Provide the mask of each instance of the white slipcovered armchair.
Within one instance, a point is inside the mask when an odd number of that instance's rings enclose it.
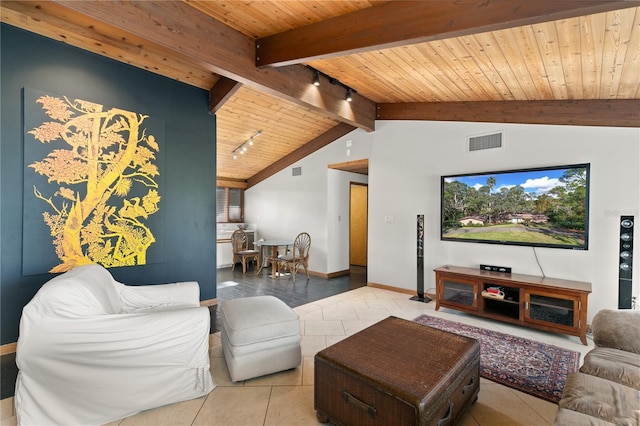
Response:
[[[106,269],[98,265],[85,265],[58,276],[46,283],[23,309],[16,358],[19,371],[16,385],[15,400],[18,423],[26,425],[62,424],[69,425],[103,424],[151,408],[204,396],[215,387],[209,369],[209,353],[210,311],[199,304],[199,284],[195,282],[142,286],[129,286],[116,282]]]

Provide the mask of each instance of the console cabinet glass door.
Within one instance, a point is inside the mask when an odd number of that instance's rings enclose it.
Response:
[[[525,320],[531,322],[544,325],[572,329],[577,328],[579,324],[579,302],[578,298],[559,294],[534,291],[525,291]]]
[[[445,276],[441,278],[439,285],[441,290],[439,295],[440,301],[443,305],[456,305],[462,308],[474,310],[477,310],[478,302],[477,293],[478,295],[478,285],[476,281],[454,278]]]

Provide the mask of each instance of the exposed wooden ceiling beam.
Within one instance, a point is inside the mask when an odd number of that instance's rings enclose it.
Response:
[[[354,127],[345,123],[341,123],[333,128],[304,145],[251,177],[247,181],[247,187],[249,188],[264,180],[294,163],[300,160],[321,148],[333,142],[339,138],[356,129]]]
[[[120,62],[129,64],[156,74],[204,89],[209,89],[217,77],[194,64],[193,60],[163,47],[79,13],[49,1],[13,1],[1,0],[0,5],[0,18],[2,22],[22,29]]]
[[[382,120],[419,120],[442,121],[495,122],[533,124],[634,127],[640,127],[640,99],[631,99],[627,100],[579,100],[557,101],[511,101],[465,102],[416,103],[378,104],[377,119]]]
[[[221,77],[210,90],[209,93],[209,111],[214,115],[224,104],[242,85],[234,80],[225,77]]]
[[[366,175],[368,175],[369,159],[361,159],[357,160],[339,163],[329,164],[327,168],[333,169],[355,173]]]
[[[277,69],[260,69],[255,66],[255,51],[254,40],[191,7],[183,2],[175,1],[150,2],[144,1],[118,3],[94,1],[54,0],[55,3],[160,45],[196,61],[212,72],[254,88],[288,100],[300,105],[323,113],[334,119],[370,131],[375,130],[375,103],[356,93],[351,103],[346,103],[344,89],[338,86],[327,85],[320,89],[312,85],[312,75],[308,68],[301,65]],[[39,2],[27,2],[37,8]]]
[[[640,6],[640,1],[588,0],[451,0],[447,1],[393,1],[259,39],[256,42],[256,64],[261,67],[290,65],[320,59],[394,47],[520,26],[631,7]]]
[[[241,189],[245,189],[247,188],[247,184],[245,180],[233,179],[218,176],[216,179],[216,187],[236,188]]]

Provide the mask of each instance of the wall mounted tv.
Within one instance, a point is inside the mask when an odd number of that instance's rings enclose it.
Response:
[[[441,241],[470,242],[584,250],[588,249],[589,189],[590,164],[569,165],[453,175],[441,177]]]

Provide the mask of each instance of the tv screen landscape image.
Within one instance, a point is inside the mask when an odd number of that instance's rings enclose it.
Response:
[[[590,164],[570,165],[441,176],[441,240],[527,246],[560,248],[582,250],[588,250],[589,178]]]

